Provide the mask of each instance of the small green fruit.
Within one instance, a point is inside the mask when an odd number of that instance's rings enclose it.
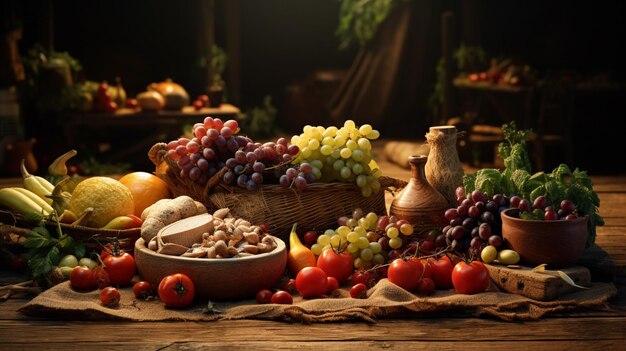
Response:
[[[491,245],[484,247],[481,253],[481,258],[484,263],[489,263],[493,262],[496,258],[498,254],[496,247],[492,245]]]
[[[78,259],[73,255],[69,254],[65,256],[59,261],[58,267],[68,267],[73,268],[77,266],[78,264]]]
[[[497,257],[498,261],[502,264],[508,265],[517,264],[520,260],[520,255],[516,251],[508,249],[499,252]]]
[[[93,270],[97,265],[98,267],[98,263],[90,258],[84,257],[79,260],[78,265],[85,266],[89,267],[88,268]]]

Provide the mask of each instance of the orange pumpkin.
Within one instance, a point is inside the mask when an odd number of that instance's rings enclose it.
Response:
[[[132,193],[135,206],[134,215],[140,217],[144,209],[161,199],[167,198],[171,198],[171,193],[167,183],[157,176],[146,172],[134,172],[126,175],[118,180],[127,187]]]

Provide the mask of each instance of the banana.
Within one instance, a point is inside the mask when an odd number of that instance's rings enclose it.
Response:
[[[2,188],[0,191],[0,205],[5,206],[16,212],[26,215],[33,212],[42,213],[45,215],[49,215],[41,207],[27,196],[14,189],[10,188]]]
[[[10,188],[13,189],[25,195],[40,206],[44,211],[45,212],[52,213],[53,209],[48,203],[34,193],[26,189],[18,187],[14,187]]]
[[[53,185],[43,178],[32,175],[28,172],[26,168],[24,159],[22,159],[21,166],[21,171],[23,178],[23,182],[24,188],[32,192],[44,200],[48,205],[52,204],[52,199],[48,197],[53,191],[48,189],[54,189]]]

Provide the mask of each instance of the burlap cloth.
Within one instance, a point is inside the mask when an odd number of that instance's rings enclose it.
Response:
[[[101,305],[98,298],[99,290],[88,292],[75,292],[66,281],[43,292],[21,308],[20,312],[33,316],[57,317],[85,319],[122,319],[138,321],[164,321],[168,320],[205,321],[220,319],[259,319],[304,322],[329,322],[362,320],[372,322],[380,318],[434,316],[444,314],[458,314],[479,317],[494,317],[505,321],[522,320],[536,320],[548,314],[579,310],[608,310],[608,300],[618,292],[613,283],[594,283],[590,288],[566,295],[551,301],[537,301],[518,295],[494,291],[471,295],[455,294],[453,290],[439,291],[430,296],[420,296],[412,294],[384,279],[368,291],[367,299],[351,299],[346,288],[339,289],[329,298],[305,300],[298,296],[294,297],[294,305],[257,304],[253,299],[234,303],[218,302],[214,305],[221,313],[210,313],[206,311],[207,301],[198,301],[187,309],[168,309],[158,300],[141,301],[135,298],[131,287],[121,289],[121,302],[119,308],[108,308]]]

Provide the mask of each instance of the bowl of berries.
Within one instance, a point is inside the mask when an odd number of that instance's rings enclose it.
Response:
[[[501,211],[502,229],[502,234],[505,244],[520,254],[521,262],[530,265],[546,264],[551,267],[563,267],[575,264],[584,252],[589,234],[588,227],[589,216],[578,215],[575,204],[569,200],[562,200],[557,208],[552,206],[543,206],[544,197],[540,196],[531,204],[528,200],[511,197],[511,208]]]

